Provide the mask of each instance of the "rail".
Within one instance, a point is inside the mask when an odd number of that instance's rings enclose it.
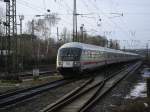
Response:
[[[57,110],[62,112],[66,110],[71,108],[71,106],[76,104],[80,107],[72,106],[77,108],[72,108],[73,109],[68,111],[75,112],[86,112],[87,108],[88,109],[97,101],[103,96],[110,90],[118,83],[128,74],[136,70],[141,64],[141,62],[139,62],[133,65],[130,65],[116,72],[100,81],[95,83],[94,80],[93,80],[88,83],[84,83],[83,86],[76,88],[76,89],[54,103],[49,105],[41,110],[39,111],[42,112],[53,112]],[[82,103],[83,101],[83,105]],[[80,106],[79,104],[80,102]],[[70,108],[69,107],[70,105]]]

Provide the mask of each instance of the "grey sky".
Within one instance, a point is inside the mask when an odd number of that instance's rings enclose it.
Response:
[[[145,47],[144,42],[145,44],[147,40],[150,40],[149,36],[150,34],[150,1],[148,0],[95,0],[77,0],[77,7],[78,13],[85,14],[91,14],[84,17],[78,16],[78,30],[81,24],[85,24],[85,28],[89,34],[95,34],[106,35],[106,37],[114,39],[121,40],[120,42],[125,45],[129,48],[135,47],[142,48],[140,47]],[[17,0],[17,14],[23,14],[25,15],[25,19],[24,23],[28,20],[35,18],[34,15],[39,14],[44,14],[46,13],[46,9],[50,9],[52,11],[50,12],[54,12],[58,13],[61,20],[58,25],[60,30],[64,29],[62,28],[67,26],[68,30],[72,31],[72,16],[73,4],[73,0]],[[123,13],[123,16],[119,16],[119,14],[110,14],[112,13]],[[0,2],[0,5],[4,7],[4,3]],[[57,28],[53,28],[53,32],[55,33]],[[100,22],[99,20],[101,17],[102,21]],[[96,25],[100,23],[100,26]],[[124,41],[127,40],[129,41]],[[132,41],[135,40],[137,41]]]

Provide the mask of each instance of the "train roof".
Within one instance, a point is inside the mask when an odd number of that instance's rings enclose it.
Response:
[[[67,43],[61,46],[59,49],[72,47],[84,49],[88,50],[92,50],[105,51],[113,53],[123,54],[134,55],[138,55],[138,54],[127,52],[122,51],[108,48],[104,47],[97,46],[95,45],[87,44],[76,42],[71,42]]]
[[[70,42],[68,43],[67,43],[61,46],[60,49],[63,48],[74,47],[84,49],[97,50],[105,50],[105,48],[103,47],[98,46],[94,45],[87,44],[76,42]]]

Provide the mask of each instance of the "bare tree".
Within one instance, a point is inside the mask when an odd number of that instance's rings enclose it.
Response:
[[[43,18],[35,19],[33,20],[35,21],[31,20],[33,21],[28,21],[26,25],[27,27],[27,33],[31,34],[32,29],[33,30],[35,31],[35,35],[38,35],[36,36],[41,37],[46,40],[46,39],[50,37],[51,33],[51,28],[54,27],[59,21],[61,19],[57,17],[59,16],[55,13],[51,13],[53,14],[48,14],[44,15],[44,16]]]

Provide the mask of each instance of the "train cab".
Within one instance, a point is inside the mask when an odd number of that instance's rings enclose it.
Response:
[[[77,73],[80,72],[80,59],[82,51],[82,50],[81,48],[71,47],[67,47],[65,48],[61,48],[58,50],[57,61],[57,69],[61,74],[65,73],[66,74],[72,72],[73,74],[73,72]]]

